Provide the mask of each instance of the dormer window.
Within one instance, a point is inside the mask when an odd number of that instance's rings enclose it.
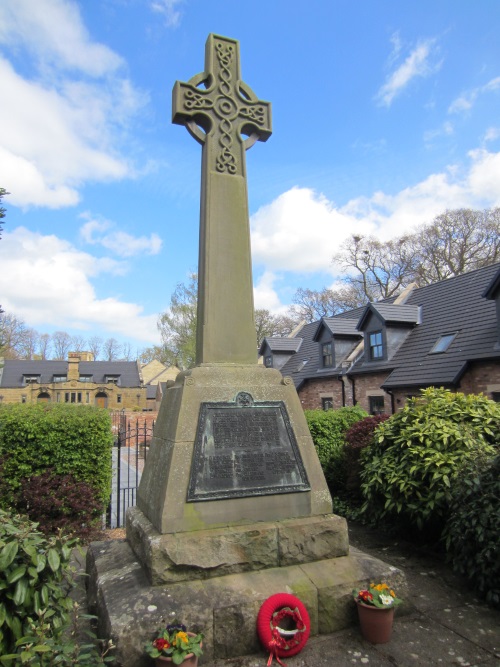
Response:
[[[322,364],[324,368],[331,367],[333,366],[333,362],[332,343],[328,342],[322,344]]]
[[[53,382],[55,383],[59,383],[66,382],[67,380],[67,375],[63,374],[65,375],[60,374],[62,375],[53,375]]]
[[[436,342],[434,346],[430,352],[431,354],[440,353],[446,352],[456,336],[456,331],[455,333],[447,334],[442,335]]]
[[[93,381],[93,377],[92,374],[80,374],[79,379],[80,382],[91,382]]]
[[[106,383],[109,383],[117,385],[119,384],[120,375],[109,375],[107,376],[106,377]]]
[[[371,360],[379,360],[384,358],[384,351],[383,338],[382,331],[378,331],[369,334],[369,352]]]
[[[27,374],[23,376],[23,381],[24,385],[26,385],[36,383],[40,383],[40,375],[36,374],[37,375],[31,375]]]
[[[272,355],[269,355],[265,356],[265,367],[270,368],[272,368],[273,364],[273,360]]]

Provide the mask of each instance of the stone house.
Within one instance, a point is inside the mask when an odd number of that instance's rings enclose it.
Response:
[[[69,352],[67,360],[5,360],[0,372],[0,402],[5,403],[31,403],[48,402],[90,405],[117,410],[126,409],[145,410],[147,406],[147,387],[142,378],[140,367],[137,362],[115,361],[94,361],[91,352]]]
[[[303,326],[291,339],[264,338],[259,351],[268,366],[279,368],[283,375],[292,377],[304,409],[328,409],[357,404],[372,414],[393,413],[402,407],[408,397],[417,395],[422,387],[437,386],[467,393],[481,393],[500,402],[500,263],[421,288],[409,287],[398,297],[378,302]]]

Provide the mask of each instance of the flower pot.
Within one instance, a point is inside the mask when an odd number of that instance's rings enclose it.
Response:
[[[380,644],[387,643],[391,638],[394,613],[394,607],[380,608],[365,604],[361,602],[357,601],[358,613],[362,635],[368,641],[373,644]]]
[[[195,656],[192,652],[186,656],[186,657],[181,664],[182,667],[197,667],[198,663],[198,656]],[[168,667],[174,664],[171,657],[161,656],[155,659],[155,663],[156,667]]]
[[[192,653],[187,654],[182,663],[179,663],[184,667],[197,667],[198,663],[198,656],[196,656]],[[174,664],[172,658],[168,656],[161,656],[155,659],[155,663],[156,667],[170,667]],[[194,637],[196,635],[191,632],[186,632],[190,637]],[[202,641],[199,646],[202,647],[203,643]]]

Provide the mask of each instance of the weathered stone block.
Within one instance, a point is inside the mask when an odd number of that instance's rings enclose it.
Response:
[[[348,533],[345,519],[334,515],[328,515],[323,517],[312,517],[305,519],[291,519],[277,523],[279,538],[279,566],[285,566],[338,557],[347,555],[349,551]]]

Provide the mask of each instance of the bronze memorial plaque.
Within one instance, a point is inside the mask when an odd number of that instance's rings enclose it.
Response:
[[[235,402],[206,402],[201,405],[187,497],[188,502],[306,491],[311,489],[284,403],[280,401],[255,402],[247,392],[240,392]]]

